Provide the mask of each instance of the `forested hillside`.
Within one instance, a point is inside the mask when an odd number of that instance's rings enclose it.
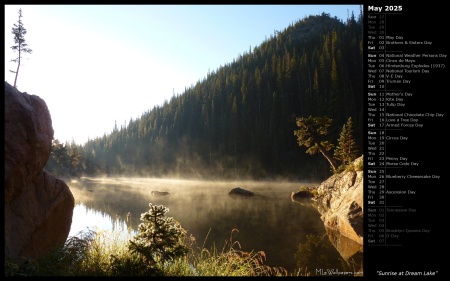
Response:
[[[277,31],[258,46],[240,55],[234,60],[209,73],[179,95],[173,97],[160,106],[154,106],[135,120],[130,120],[120,125],[116,123],[111,133],[88,141],[85,145],[80,146],[80,172],[92,175],[99,173],[111,175],[119,174],[125,175],[204,177],[267,179],[285,175],[291,179],[318,180],[330,175],[330,166],[322,155],[307,155],[306,148],[298,145],[294,132],[296,125],[295,118],[303,116],[328,116],[334,121],[326,138],[336,145],[342,127],[350,116],[353,120],[355,140],[362,154],[363,118],[363,19],[352,16],[344,22],[324,14],[306,17],[281,31]]]

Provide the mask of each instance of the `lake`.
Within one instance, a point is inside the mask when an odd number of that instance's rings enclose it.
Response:
[[[298,253],[299,245],[308,242],[307,235],[321,240],[321,247],[315,246],[314,256],[307,259],[322,260],[326,257],[327,264],[314,266],[319,267],[336,267],[340,265],[339,254],[327,237],[324,225],[316,208],[308,204],[300,204],[291,200],[291,192],[298,191],[300,186],[316,186],[317,183],[288,182],[232,181],[206,181],[174,179],[107,177],[109,178],[92,178],[82,177],[79,181],[66,181],[75,197],[75,205],[72,226],[69,236],[75,236],[79,231],[97,228],[110,230],[115,227],[125,231],[130,227],[137,232],[141,214],[149,211],[149,203],[166,206],[169,210],[165,215],[178,221],[184,229],[196,239],[196,247],[210,249],[214,246],[220,251],[224,245],[225,240],[229,240],[233,229],[238,229],[233,234],[233,241],[239,241],[242,251],[264,251],[267,259],[265,265],[283,267],[291,273],[297,269]],[[229,191],[237,186],[253,192],[256,196],[248,197],[227,195]],[[169,192],[164,196],[154,196],[151,191]]]

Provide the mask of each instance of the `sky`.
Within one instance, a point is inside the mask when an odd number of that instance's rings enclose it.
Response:
[[[282,31],[290,25],[310,15],[319,15],[324,12],[343,21],[353,12],[358,18],[360,5],[300,5],[5,5],[5,80],[13,86],[15,75],[8,70],[16,70],[17,65],[10,60],[18,57],[18,52],[13,52],[11,48],[14,44],[13,25],[18,22],[18,11],[22,10],[22,23],[27,32],[24,39],[33,53],[23,54],[17,80],[17,90],[41,97],[46,103],[51,115],[55,138],[63,143],[72,141],[82,145],[89,140],[111,133],[116,123],[118,127],[127,125],[131,119],[135,120],[156,106],[161,106],[174,95],[181,95],[184,91],[205,78],[208,72],[213,72],[269,39],[275,30]]]

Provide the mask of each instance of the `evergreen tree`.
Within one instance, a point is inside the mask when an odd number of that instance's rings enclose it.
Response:
[[[24,37],[27,31],[26,30],[23,26],[22,19],[21,21],[22,15],[21,9],[19,9],[19,18],[17,24],[14,24],[13,28],[12,29],[12,34],[14,35],[14,39],[15,45],[11,46],[11,47],[14,52],[18,51],[18,57],[10,61],[17,63],[17,67],[16,71],[9,70],[11,71],[9,72],[15,73],[14,87],[16,87],[16,84],[20,66],[21,64],[22,53],[29,53],[29,55],[32,51],[25,42],[25,38]]]
[[[164,272],[163,267],[167,264],[185,256],[188,252],[189,248],[184,242],[186,238],[186,231],[182,228],[180,224],[171,217],[165,217],[165,213],[169,211],[167,207],[154,205],[150,204],[150,211],[141,214],[141,220],[144,222],[139,225],[138,232],[132,239],[128,241],[128,250],[132,253],[124,258],[113,255],[110,256],[110,262],[113,275],[122,276],[163,276]]]
[[[300,151],[297,140],[291,133],[298,128],[291,116],[327,116],[333,120],[333,125],[327,127],[327,135],[317,135],[321,139],[338,140],[341,127],[348,116],[352,116],[356,142],[360,148],[363,141],[363,99],[360,94],[363,88],[363,54],[362,50],[363,32],[362,21],[351,20],[346,24],[325,14],[318,16],[309,16],[264,42],[259,46],[214,71],[209,71],[206,77],[160,106],[155,106],[124,127],[116,126],[110,133],[89,141],[82,149],[84,165],[98,164],[95,170],[110,173],[128,173],[123,167],[134,167],[137,174],[143,175],[150,172],[154,177],[173,172],[191,174],[192,168],[179,170],[180,165],[189,166],[184,160],[196,156],[196,163],[202,163],[196,170],[199,176],[208,177],[216,174],[222,177],[233,177],[242,175],[248,171],[255,178],[278,174],[297,177],[299,168],[307,175],[311,162],[295,155]],[[329,162],[341,163],[333,157],[332,145],[321,150],[313,143],[315,149],[325,155]],[[316,172],[324,172],[321,167],[317,167]]]
[[[52,145],[52,157],[54,157],[57,163],[60,163],[60,165],[65,166],[70,166],[68,165],[70,162],[68,158],[68,151],[66,146],[57,139],[54,139]]]
[[[353,135],[353,124],[352,119],[350,116],[347,121],[343,126],[338,142],[338,144],[334,152],[335,159],[340,160],[344,167],[349,164],[354,160],[355,160],[358,154],[357,145],[356,147],[356,142]]]
[[[143,221],[139,226],[139,232],[129,242],[129,248],[132,252],[137,253],[143,257],[144,257],[150,266],[159,262],[163,263],[167,261],[171,261],[183,256],[188,252],[188,248],[183,243],[182,239],[186,233],[179,223],[171,217],[166,217],[165,214],[170,210],[162,205],[155,205],[149,203],[150,209],[148,212],[141,214],[141,220]]]
[[[70,175],[73,176],[80,177],[81,175],[81,169],[80,165],[82,162],[82,154],[81,150],[82,150],[81,146],[78,146],[72,138],[72,141],[70,145],[66,144],[67,152],[67,156],[69,160],[68,166],[70,171]]]
[[[51,153],[46,164],[44,168],[51,173],[56,176],[60,177],[67,176],[69,172],[70,168],[70,159],[68,155],[68,151],[66,146],[57,139],[52,140]]]
[[[328,141],[322,140],[322,136],[327,135],[328,129],[332,123],[333,119],[326,117],[314,117],[310,116],[308,117],[300,117],[296,118],[296,123],[299,129],[294,130],[294,134],[297,138],[298,144],[301,146],[305,146],[308,148],[306,152],[312,155],[318,152],[321,152],[323,156],[327,159],[332,167],[333,171],[337,170],[338,166],[336,161],[329,152],[333,147],[334,145]]]

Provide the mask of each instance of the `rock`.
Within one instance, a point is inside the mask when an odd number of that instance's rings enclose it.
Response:
[[[355,272],[359,272],[363,271],[363,245],[353,240],[348,238],[340,233],[327,227],[325,229],[329,239],[332,244],[337,250],[343,259],[350,265],[354,268]]]
[[[45,102],[39,97],[20,92],[5,82],[5,200],[10,201],[19,195],[25,187],[37,173],[41,171],[47,161],[50,154],[53,135],[53,131],[51,118]]]
[[[364,207],[363,200],[363,171],[346,171],[332,176],[317,187],[318,197],[315,198],[319,203],[318,209],[321,214],[321,218],[324,222],[325,226],[340,233],[342,235],[362,245],[363,243],[363,211]],[[360,161],[363,161],[363,155],[354,161],[354,165]]]
[[[151,191],[151,194],[154,196],[164,196],[169,195],[169,192],[153,191]]]
[[[53,136],[52,120],[46,104],[40,97],[20,92],[5,81],[5,235],[5,258],[24,257],[38,258],[53,248],[64,244],[70,231],[75,200],[68,186],[62,180],[58,179],[43,169],[50,155]]]
[[[242,189],[244,188],[237,187],[235,188],[234,188],[227,194],[231,195],[235,195],[250,196],[254,196],[254,193],[248,190]]]
[[[311,191],[307,190],[303,190],[296,192],[292,192],[291,195],[291,200],[295,202],[299,201],[302,202],[310,200],[314,197]]]

